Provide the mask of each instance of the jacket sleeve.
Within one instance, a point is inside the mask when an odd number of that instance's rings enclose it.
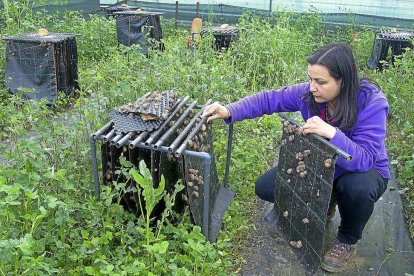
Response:
[[[386,123],[389,107],[385,98],[381,98],[368,104],[360,113],[355,126],[349,137],[343,132],[337,128],[335,136],[331,139],[331,143],[348,153],[352,156],[352,160],[348,161],[341,157],[338,158],[337,165],[348,171],[355,172],[364,172],[372,169],[377,159],[383,157],[379,154],[385,142],[386,132]]]
[[[309,91],[309,83],[301,83],[290,86],[286,86],[276,90],[263,91],[243,98],[236,102],[226,105],[230,112],[231,116],[224,121],[229,124],[245,119],[252,119],[266,114],[270,115],[276,112],[290,112],[299,111],[303,103],[301,101],[303,94]]]

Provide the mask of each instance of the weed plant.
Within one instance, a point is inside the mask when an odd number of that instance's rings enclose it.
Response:
[[[308,54],[326,42],[343,41],[351,42],[362,69],[371,50],[372,36],[370,31],[358,28],[359,40],[354,39],[355,27],[333,31],[326,30],[320,17],[314,11],[301,16],[283,13],[267,18],[245,15],[240,19],[241,37],[227,52],[215,53],[210,40],[204,38],[193,51],[186,48],[188,30],[170,28],[172,24],[167,22],[168,32],[164,39],[166,48],[164,52],[151,51],[149,58],[141,54],[137,46],[127,48],[117,44],[114,19],[94,16],[87,20],[72,12],[59,17],[42,12],[28,16],[22,16],[15,1],[9,3],[15,9],[12,14],[1,11],[6,27],[1,29],[1,36],[16,34],[46,26],[50,31],[77,33],[79,57],[79,80],[81,89],[77,98],[62,98],[58,100],[54,111],[48,110],[44,101],[22,101],[19,96],[9,94],[2,79],[0,87],[0,275],[76,274],[89,275],[109,274],[114,275],[166,274],[189,275],[225,275],[237,270],[243,261],[238,249],[248,242],[254,203],[254,182],[260,173],[271,167],[275,154],[274,150],[281,136],[281,128],[278,116],[274,115],[237,123],[235,131],[229,186],[237,195],[225,215],[223,228],[217,242],[213,245],[206,241],[199,227],[191,225],[188,214],[175,214],[172,210],[175,195],[167,195],[161,185],[154,191],[148,170],[141,165],[140,174],[125,161],[123,172],[128,178],[134,178],[147,201],[142,202],[148,211],[155,203],[163,198],[168,207],[157,224],[151,224],[147,216],[136,218],[119,206],[119,197],[130,187],[125,183],[116,183],[114,191],[102,186],[102,201],[97,201],[94,196],[88,136],[109,121],[107,115],[117,106],[133,101],[147,92],[175,88],[180,97],[188,95],[202,103],[211,98],[224,104],[261,90],[307,80],[305,59]],[[413,53],[409,51],[395,66],[381,73],[363,72],[379,82],[386,93],[391,105],[388,142],[402,187],[401,192],[406,197],[411,227],[413,223],[414,197],[412,175],[414,164],[413,148],[414,122],[412,114],[407,112],[413,103],[411,92],[414,84],[410,75],[414,70]],[[226,126],[221,122],[215,122],[215,150],[219,176],[223,175],[226,152]],[[3,54],[0,59],[0,73],[4,75],[5,62]],[[184,187],[179,182],[175,188],[176,193]],[[0,49],[4,53],[6,48],[3,42]],[[180,223],[172,225],[172,218]]]

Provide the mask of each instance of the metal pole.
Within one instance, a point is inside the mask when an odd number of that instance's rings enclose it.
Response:
[[[174,154],[177,158],[178,157],[184,153],[182,152],[186,149],[189,140],[193,139],[194,136],[198,134],[203,124],[205,124],[207,120],[207,117],[204,117],[192,131],[185,139]]]
[[[204,111],[204,108],[203,108],[194,116],[184,129],[169,146],[170,151],[173,152],[178,145],[181,140],[190,132],[192,127],[196,124],[198,119],[201,119],[202,112]],[[205,104],[205,106],[209,105],[210,104],[212,100],[210,98]]]
[[[229,124],[228,137],[227,153],[226,164],[225,173],[223,186],[226,187],[227,187],[228,183],[229,170],[230,166],[231,156],[232,147],[233,131],[233,124],[231,124],[230,126]]]
[[[272,0],[270,0],[269,7],[269,15],[271,15],[272,11]]]
[[[167,119],[167,120],[164,121],[158,129],[157,131],[153,132],[146,142],[144,143],[147,145],[151,144],[158,136],[164,129],[168,124],[174,117],[179,111],[181,108],[181,107],[185,106],[187,107],[191,105],[185,105],[186,101],[190,98],[187,95],[184,99],[180,100],[178,105],[173,105],[175,106],[171,109],[175,111],[172,111],[172,112]]]
[[[191,111],[192,111],[195,106],[197,102],[195,101],[193,101],[193,102],[180,116],[176,121],[174,125],[169,128],[158,140],[152,147],[154,149],[156,149],[161,146],[170,135],[175,132],[175,131],[187,117]]]
[[[209,204],[210,198],[209,200],[210,194],[210,169],[211,157],[208,153],[204,153],[204,157],[199,156],[203,159],[204,165],[204,186],[203,207],[203,222],[202,231],[205,236],[209,239]]]
[[[98,200],[100,200],[100,188],[98,171],[97,164],[96,153],[96,149],[95,140],[92,134],[89,138],[90,147],[91,147],[92,166],[93,177],[94,179],[95,193]]]
[[[197,1],[196,6],[196,16],[198,19],[199,15],[199,3],[200,5],[199,1]]]
[[[100,129],[93,134],[92,135],[92,136],[94,139],[100,136],[107,130],[111,127],[113,123],[111,122],[109,122]]]
[[[178,17],[178,1],[176,1],[176,5],[175,18],[175,26],[177,29]]]
[[[219,4],[220,9],[221,7],[221,24],[225,23],[224,22],[223,6],[222,2],[221,4]]]

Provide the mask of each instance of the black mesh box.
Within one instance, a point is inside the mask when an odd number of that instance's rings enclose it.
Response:
[[[161,13],[151,12],[146,12],[138,10],[130,10],[128,11],[115,12],[116,17],[117,35],[118,43],[126,46],[130,46],[134,44],[140,45],[143,54],[147,54],[150,47],[156,48],[164,51],[164,46],[161,41],[162,37],[162,30],[160,20]]]
[[[236,41],[237,40],[239,36],[239,29],[233,26],[228,26],[222,27],[218,26],[220,27],[212,27],[211,31],[214,37],[214,41],[213,46],[216,51],[223,51],[227,50],[230,46],[231,43]],[[201,35],[204,36],[210,31],[208,28],[204,28],[201,32]]]
[[[414,32],[391,30],[380,30],[375,32],[375,35],[372,52],[370,59],[368,61],[368,67],[373,70],[376,69],[382,70],[386,64],[393,64],[396,57],[402,55],[405,48],[413,48],[412,40],[414,39]]]
[[[67,95],[72,93],[75,89],[79,88],[77,81],[78,76],[77,69],[77,46],[74,34],[49,33],[45,36],[41,36],[37,33],[25,33],[18,36],[10,36],[3,39],[7,42],[6,53],[6,69],[5,78],[6,84],[11,93],[15,94],[22,90],[25,97],[31,99],[35,99],[46,98],[49,102],[53,102],[57,97],[58,91],[62,91]]]

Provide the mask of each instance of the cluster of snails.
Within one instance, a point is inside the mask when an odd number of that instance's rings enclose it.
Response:
[[[112,183],[112,163],[113,162],[109,161],[107,163],[107,170],[105,174],[104,175],[105,179],[107,182],[108,183]]]
[[[192,108],[187,109],[189,110],[188,117],[186,117],[180,126],[175,131],[177,135],[180,135],[182,132],[190,122],[191,120],[194,116],[194,109]],[[175,116],[174,120],[172,120],[169,122],[169,126],[172,127],[181,116],[184,113],[185,109],[184,107],[181,107]],[[198,121],[202,119],[197,118],[197,122]]]
[[[199,171],[195,169],[189,169],[188,172],[189,172],[187,185],[188,193],[195,197],[196,198],[198,198],[200,195],[200,187],[204,184],[203,179],[203,177],[199,175]]]
[[[285,133],[290,134],[287,139],[283,139],[281,143],[282,145],[286,145],[287,141],[292,142],[295,138],[294,132],[295,133],[300,136],[304,135],[303,134],[303,129],[302,127],[298,127],[290,123],[287,120],[283,122],[283,129]],[[303,153],[300,152],[296,154],[296,159],[300,161],[301,161],[306,157],[310,155],[310,149],[309,151],[308,149],[303,151]],[[332,166],[332,160],[327,158],[324,162],[324,167],[327,168],[331,168]],[[298,171],[298,168],[297,171],[300,175],[302,178],[306,177],[307,172],[304,170]]]
[[[297,241],[290,241],[289,244],[294,248],[299,249],[303,247],[303,245],[301,241],[299,240]]]
[[[188,140],[188,147],[190,150],[194,150],[198,151],[207,152],[210,150],[211,146],[209,143],[205,143],[208,137],[208,132],[207,130],[211,128],[211,125],[205,126],[207,125],[203,124],[200,129],[199,133],[192,138],[192,140]]]
[[[307,175],[308,174],[306,168],[305,162],[303,161],[306,156],[307,158],[310,154],[310,150],[307,149],[302,152],[300,152],[296,153],[295,157],[298,161],[298,164],[296,168],[296,174],[297,172],[300,178],[305,178]],[[290,175],[293,173],[293,169],[292,168],[288,168],[290,169],[287,169],[287,174]],[[291,179],[287,179],[287,182],[290,183],[291,181]]]
[[[175,101],[175,91],[166,91],[161,93],[154,92],[147,96],[139,99],[134,103],[129,103],[122,106],[117,109],[118,112],[124,113],[128,113],[130,117],[134,117],[139,114],[144,121],[153,120],[157,120],[161,119],[158,115],[160,111],[158,110],[162,107],[164,107],[162,111],[161,117],[165,120],[169,117],[170,109],[173,105]],[[168,95],[168,102],[165,101]]]
[[[109,183],[113,182],[112,181],[112,173],[109,168],[105,175],[106,181]]]
[[[171,153],[167,153],[166,156],[168,160],[168,161],[172,162],[176,162],[177,160],[177,158]]]

